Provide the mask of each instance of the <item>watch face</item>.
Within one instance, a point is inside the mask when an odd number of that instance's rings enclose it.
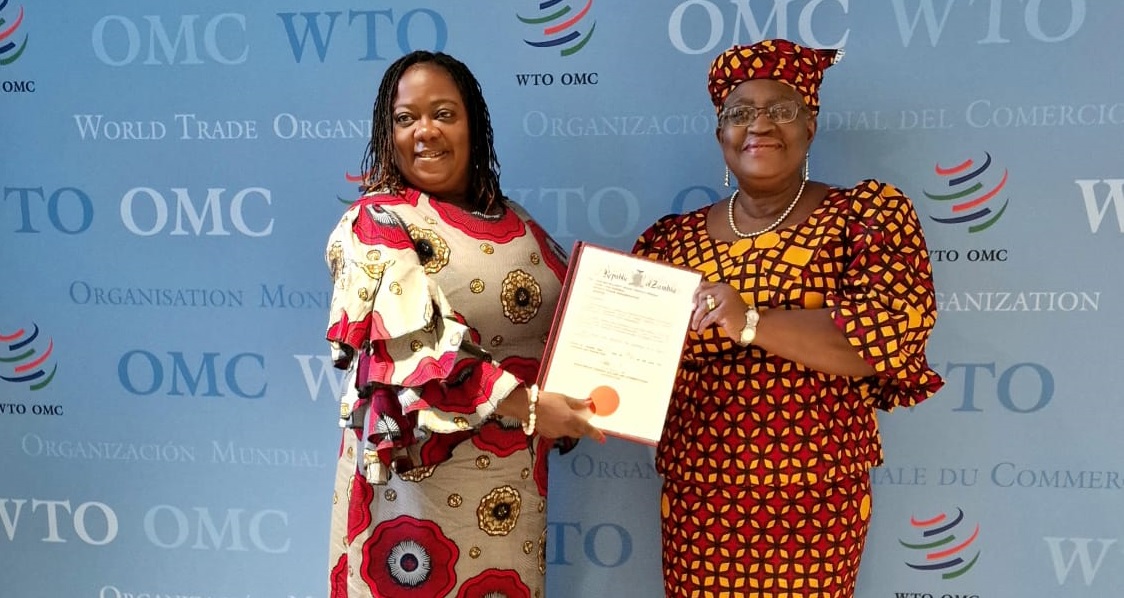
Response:
[[[751,308],[746,313],[746,323],[740,334],[739,342],[743,345],[748,345],[754,340],[756,333],[756,329],[759,319],[759,314],[756,310]]]

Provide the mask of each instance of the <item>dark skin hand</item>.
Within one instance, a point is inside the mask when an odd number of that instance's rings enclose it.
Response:
[[[762,311],[753,344],[768,352],[802,364],[809,368],[829,374],[857,377],[874,376],[875,369],[858,355],[842,332],[834,324],[827,308],[793,310],[773,309]],[[711,326],[718,326],[724,335],[737,342],[746,322],[746,312],[749,307],[738,292],[728,284],[703,281],[695,291],[695,306],[690,325],[693,331],[700,333]],[[714,298],[714,309],[709,311],[706,296]]]
[[[589,410],[591,402],[589,399],[577,399],[557,393],[540,390],[536,407],[536,429],[538,433],[547,438],[569,437],[574,438],[589,437],[601,443],[605,442],[605,434],[588,421]],[[500,403],[496,410],[497,415],[517,418],[526,423],[529,416],[530,389],[526,387],[518,387]]]

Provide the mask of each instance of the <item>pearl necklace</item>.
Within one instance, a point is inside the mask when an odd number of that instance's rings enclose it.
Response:
[[[735,202],[740,190],[736,188],[729,201],[728,218],[729,224],[733,232],[740,238],[752,238],[771,231],[781,224],[794,208],[801,198],[806,185],[807,179],[803,179],[797,194],[793,200],[774,222],[766,227],[758,231],[748,233],[744,233],[738,229],[735,223],[734,210]]]
[[[500,212],[495,214],[479,211],[472,211],[471,214],[476,217],[483,220],[490,221],[496,221],[501,219],[505,214],[505,210],[501,207]]]

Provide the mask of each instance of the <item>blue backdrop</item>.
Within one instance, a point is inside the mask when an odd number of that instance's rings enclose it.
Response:
[[[324,335],[330,283],[321,257],[326,235],[351,198],[379,78],[389,62],[412,49],[438,49],[460,57],[478,74],[491,107],[506,194],[527,207],[565,247],[578,238],[626,250],[644,227],[663,214],[701,207],[726,193],[704,78],[711,58],[727,46],[776,36],[848,52],[826,75],[812,177],[846,186],[871,176],[898,184],[915,200],[933,256],[941,312],[929,357],[948,385],[922,406],[881,417],[888,462],[875,472],[874,519],[857,591],[862,597],[1106,597],[1124,587],[1121,366],[1115,338],[1123,323],[1118,255],[1124,233],[1123,59],[1116,49],[1124,3],[1080,0],[667,0],[279,2],[0,1],[0,597],[111,597],[310,598],[326,593],[328,520],[340,377],[330,369]],[[650,448],[614,441],[588,444],[552,463],[548,584],[551,596],[657,596],[660,591],[657,478]]]

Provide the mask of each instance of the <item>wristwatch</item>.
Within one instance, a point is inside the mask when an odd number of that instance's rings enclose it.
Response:
[[[759,312],[753,307],[749,307],[746,312],[746,323],[739,335],[738,344],[742,346],[747,346],[752,343],[756,335],[756,331],[760,316]]]

